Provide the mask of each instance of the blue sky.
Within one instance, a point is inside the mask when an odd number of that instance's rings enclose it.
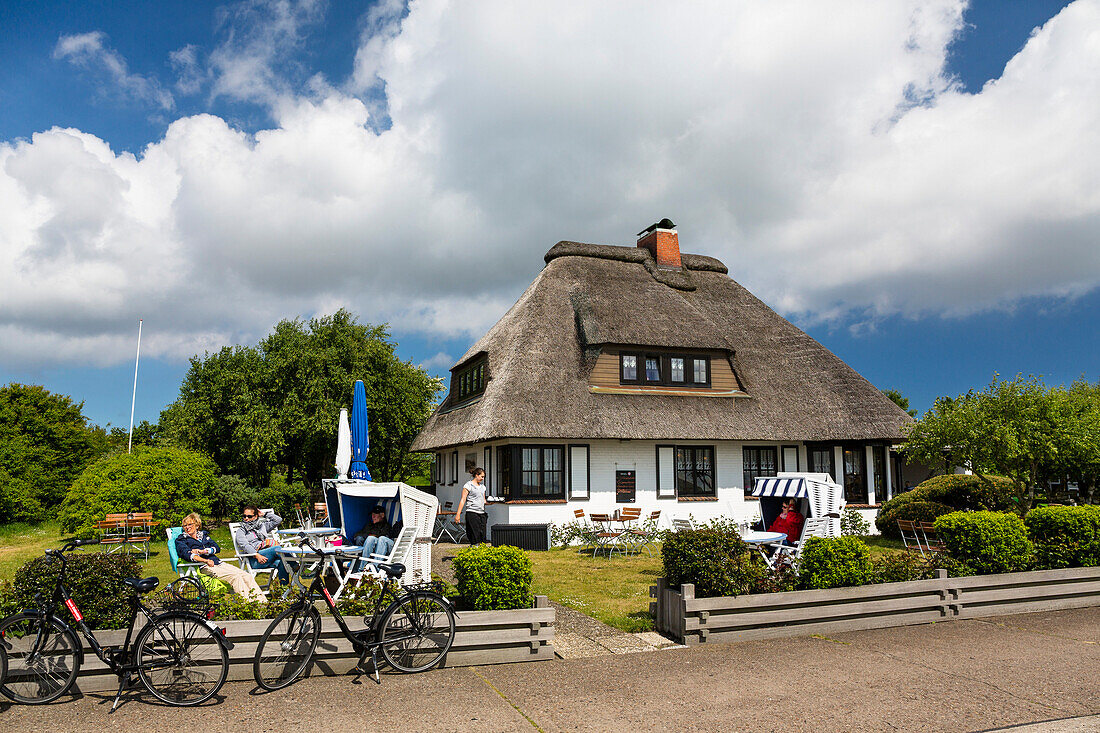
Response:
[[[1086,31],[1097,32],[1097,2],[1078,2],[1033,37],[1067,2],[914,2],[851,4],[821,24],[821,5],[700,4],[689,18],[665,9],[556,3],[521,14],[487,4],[461,12],[433,2],[367,4],[254,0],[248,3],[2,3],[0,14],[0,182],[0,253],[11,277],[0,285],[0,380],[38,383],[82,401],[93,422],[127,424],[137,318],[146,318],[136,418],[153,420],[175,396],[190,355],[230,343],[254,343],[276,320],[349,308],[367,322],[389,321],[401,355],[440,374],[511,304],[542,266],[542,254],[560,238],[629,245],[633,233],[667,214],[680,224],[681,247],[723,258],[732,275],[882,388],[898,388],[923,410],[938,396],[986,385],[994,372],[1042,374],[1049,385],[1098,376],[1100,312],[1095,124],[1100,117],[1094,80],[1075,69],[1095,69]],[[636,56],[634,38],[672,29],[657,58]]]

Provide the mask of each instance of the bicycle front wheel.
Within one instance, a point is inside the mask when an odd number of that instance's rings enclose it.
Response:
[[[386,610],[380,626],[379,639],[384,657],[389,665],[398,671],[406,673],[420,672],[431,668],[439,663],[451,648],[455,633],[455,617],[449,605],[440,595],[431,592],[420,591],[410,593],[396,600]]]
[[[321,620],[317,609],[311,606],[305,609],[288,609],[277,616],[263,634],[254,658],[254,678],[259,686],[270,691],[281,689],[291,684],[304,672],[314,653],[319,639]]]
[[[212,629],[199,616],[183,613],[171,613],[158,616],[143,629],[136,642],[135,661],[138,667],[139,676],[146,688],[159,700],[174,706],[191,706],[201,704],[217,693],[227,678],[229,663],[228,652],[216,636],[218,632]]]
[[[8,671],[0,692],[12,700],[27,704],[41,704],[51,702],[67,692],[75,680],[80,664],[79,643],[73,631],[56,617],[48,617],[44,622],[37,614],[21,613],[6,617],[0,624],[0,640],[6,648],[8,660]]]

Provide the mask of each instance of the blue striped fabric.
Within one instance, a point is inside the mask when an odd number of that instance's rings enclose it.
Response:
[[[808,491],[805,478],[757,478],[751,495],[757,497],[785,497],[808,498]]]

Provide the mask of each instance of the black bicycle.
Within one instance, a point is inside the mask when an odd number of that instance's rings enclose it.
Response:
[[[97,544],[95,540],[68,542],[61,550],[46,550],[46,557],[61,564],[49,601],[43,594],[36,595],[36,609],[16,613],[0,621],[0,644],[7,653],[8,671],[0,691],[14,701],[30,704],[49,703],[66,693],[73,685],[83,660],[83,649],[72,627],[54,613],[63,603],[92,651],[119,677],[119,686],[111,710],[116,709],[123,693],[135,674],[150,693],[163,702],[175,706],[198,706],[216,694],[227,678],[231,645],[222,630],[202,614],[203,607],[209,608],[205,589],[193,579],[183,577],[166,588],[164,608],[150,608],[139,597],[154,590],[160,581],[155,577],[122,581],[134,591],[129,599],[131,615],[124,643],[120,646],[101,646],[64,585],[66,564],[64,553],[84,544]],[[134,637],[135,623],[140,612],[146,622]]]
[[[394,599],[379,613],[385,594],[380,592],[377,606],[371,615],[366,617],[367,627],[356,632],[349,628],[326,586],[317,562],[309,588],[299,593],[291,606],[276,617],[263,634],[254,658],[254,678],[262,688],[273,691],[287,687],[305,671],[314,655],[320,637],[321,617],[312,599],[323,597],[338,627],[359,655],[357,668],[363,671],[368,655],[372,663],[372,678],[380,684],[378,650],[393,670],[405,673],[422,672],[439,664],[451,648],[455,633],[455,615],[450,602],[429,584],[392,589],[406,570],[403,564],[372,563],[385,577],[385,583]],[[318,551],[306,542],[302,546],[322,556],[334,555],[349,562],[360,561],[361,556],[337,551]]]

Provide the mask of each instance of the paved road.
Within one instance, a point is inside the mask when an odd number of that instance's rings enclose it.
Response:
[[[0,706],[0,731],[217,731],[410,731],[627,731],[674,730],[737,731],[978,731],[1041,722],[1018,733],[1071,733],[1100,730],[1100,608],[839,634],[832,638],[806,637],[538,663],[451,669],[410,676],[385,676],[381,687],[368,680],[354,685],[349,677],[308,679],[279,694],[255,695],[247,683],[227,683],[220,701],[197,710],[182,710],[156,706],[137,694],[108,719],[109,696],[95,694],[42,707]]]

